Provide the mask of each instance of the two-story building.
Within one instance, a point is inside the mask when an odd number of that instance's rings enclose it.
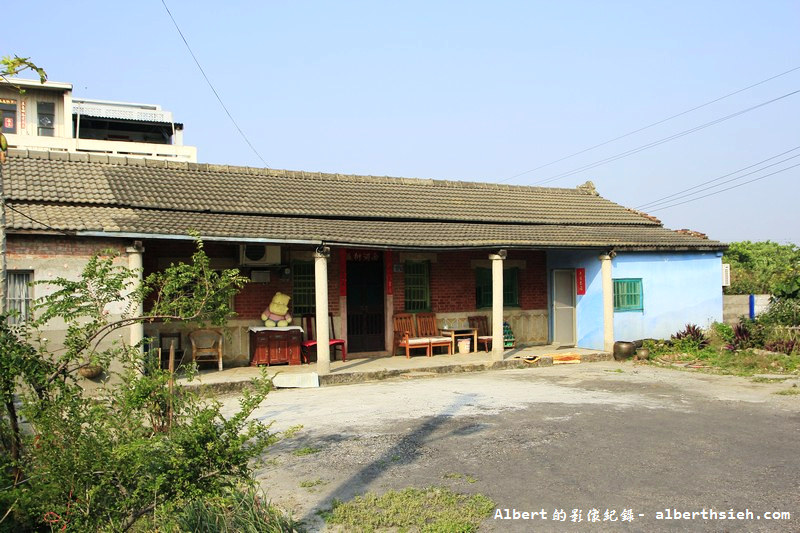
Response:
[[[73,97],[71,84],[51,81],[44,82],[12,78],[7,81],[0,81],[0,126],[10,148],[119,155],[188,162],[197,162],[197,147],[183,145],[183,124],[174,121],[172,113],[163,109],[158,105],[107,101]]]

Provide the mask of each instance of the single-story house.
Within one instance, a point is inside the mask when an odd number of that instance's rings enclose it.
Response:
[[[96,250],[112,247],[122,252],[131,267],[142,267],[144,275],[192,255],[191,229],[201,234],[214,268],[237,267],[251,279],[232,302],[238,316],[228,324],[231,336],[224,349],[225,366],[248,364],[250,353],[248,327],[262,325],[261,314],[277,290],[290,295],[295,324],[304,313],[333,317],[335,336],[346,340],[349,354],[387,355],[392,345],[394,313],[435,311],[440,326],[465,327],[469,315],[486,315],[492,327],[494,355],[502,358],[502,323],[508,321],[519,344],[553,344],[610,350],[614,341],[668,336],[690,322],[703,325],[722,320],[721,255],[726,246],[694,231],[665,229],[659,220],[601,197],[590,182],[576,188],[548,188],[500,184],[316,173],[144,159],[124,156],[11,149],[2,170],[7,236],[8,299],[12,307],[23,309],[42,287],[26,288],[26,281],[78,275],[82,264]],[[173,332],[187,345],[186,332],[174,324],[151,324],[131,330],[131,340]],[[320,342],[317,370],[328,372],[330,355],[326,342]],[[317,337],[327,340],[332,332],[320,325]]]

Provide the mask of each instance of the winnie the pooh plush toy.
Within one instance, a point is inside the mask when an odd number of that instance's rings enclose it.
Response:
[[[266,327],[285,326],[289,325],[292,321],[292,317],[288,310],[288,304],[291,298],[290,296],[276,291],[268,308],[262,313],[261,318],[264,322]]]

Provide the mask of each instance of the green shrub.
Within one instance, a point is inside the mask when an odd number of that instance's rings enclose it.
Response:
[[[52,282],[56,289],[36,303],[40,318],[26,326],[35,329],[56,318],[68,326],[64,350],[51,353],[46,345],[32,343],[36,330],[11,331],[0,316],[0,386],[5,412],[0,421],[0,508],[11,511],[0,522],[0,531],[68,530],[73,531],[125,531],[143,522],[183,510],[194,502],[222,501],[252,481],[253,459],[261,457],[266,447],[277,439],[267,424],[248,418],[270,391],[272,384],[264,372],[243,392],[238,412],[225,418],[218,402],[201,398],[195,390],[169,383],[174,376],[154,365],[145,368],[140,346],[127,346],[116,340],[109,349],[97,349],[100,340],[133,323],[153,318],[128,314],[119,319],[110,319],[105,311],[108,304],[126,302],[131,314],[149,293],[155,294],[152,315],[171,320],[189,320],[221,324],[233,315],[227,302],[245,280],[235,271],[213,272],[199,242],[192,264],[175,265],[135,287],[135,273],[115,264],[115,253],[92,257],[78,282],[59,278]],[[106,369],[113,358],[119,364],[118,380],[106,383],[92,396],[85,394],[74,374],[89,362],[101,362]]]
[[[714,322],[711,327],[711,331],[713,335],[717,337],[723,344],[729,344],[733,342],[734,338],[734,334],[732,326],[726,323],[720,322]]]

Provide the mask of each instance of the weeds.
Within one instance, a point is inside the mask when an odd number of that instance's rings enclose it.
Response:
[[[347,502],[334,501],[331,509],[320,513],[327,523],[340,526],[346,531],[362,532],[380,530],[434,532],[476,532],[479,523],[491,513],[495,506],[494,502],[481,494],[470,495],[456,493],[444,487],[429,487],[424,489],[408,488],[401,491],[390,491],[380,496],[370,493],[355,498]]]
[[[206,533],[235,533],[240,532],[263,533],[285,533],[302,531],[301,525],[267,502],[263,493],[253,488],[248,488],[235,492],[226,498],[202,499],[195,499],[177,513],[167,516],[161,519],[169,525],[158,530],[173,533],[187,531]]]
[[[756,376],[751,379],[752,382],[757,383],[780,383],[789,379],[789,377],[773,378],[766,377],[762,376]]]
[[[315,454],[321,451],[321,448],[308,447],[304,447],[293,451],[292,454],[296,456],[303,456],[308,455]]]
[[[327,482],[319,478],[318,478],[314,480],[310,480],[302,481],[299,485],[300,487],[305,488],[312,488],[320,485],[327,484]]]

